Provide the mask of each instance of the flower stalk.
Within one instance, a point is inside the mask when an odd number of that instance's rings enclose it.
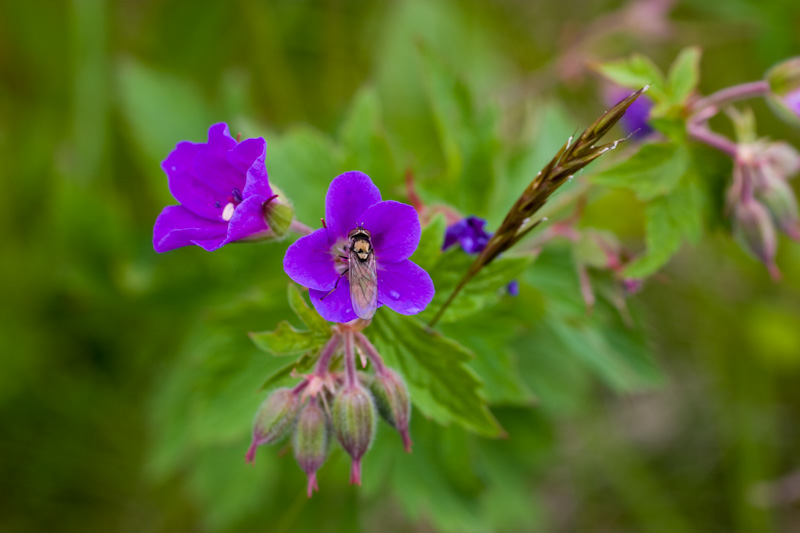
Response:
[[[605,153],[615,148],[623,139],[604,144],[598,144],[603,136],[622,118],[628,108],[648,88],[646,87],[633,93],[618,103],[600,117],[580,135],[576,139],[570,138],[547,165],[537,175],[526,188],[510,210],[498,229],[464,275],[454,290],[429,323],[429,327],[434,327],[445,311],[468,282],[484,267],[492,262],[495,258],[515,245],[542,222],[541,218],[535,218],[552,194],[575,174]]]

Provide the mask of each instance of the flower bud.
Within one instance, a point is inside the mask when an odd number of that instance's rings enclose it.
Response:
[[[267,224],[277,238],[281,238],[287,233],[294,217],[294,210],[291,204],[283,197],[279,195],[278,197],[267,203],[264,207],[264,215]]]
[[[289,388],[278,388],[264,400],[256,413],[254,421],[252,443],[246,455],[247,462],[253,462],[257,447],[263,444],[269,444],[277,441],[287,434],[296,418],[300,403],[298,396]]]
[[[780,274],[774,261],[777,249],[777,244],[774,225],[766,208],[756,200],[751,199],[742,201],[734,207],[734,223],[735,231],[745,247],[753,253],[769,270],[773,278],[779,278]]]
[[[370,445],[375,432],[375,408],[370,393],[359,384],[343,386],[338,392],[334,400],[332,411],[333,425],[338,439],[343,448],[353,459],[351,471],[351,484],[361,484],[361,459],[368,449]]]
[[[393,370],[387,368],[375,376],[370,385],[370,390],[373,395],[377,409],[382,418],[399,432],[403,440],[405,450],[410,453],[412,444],[408,429],[411,410],[410,397],[406,386],[402,378]]]
[[[781,118],[794,125],[800,125],[800,57],[794,57],[776,65],[767,72],[766,77],[769,87],[768,101],[774,110]]]
[[[797,200],[792,189],[784,179],[765,169],[761,176],[760,184],[756,189],[755,196],[767,209],[772,216],[779,229],[795,241],[800,240],[800,217]]]
[[[330,441],[329,432],[329,425],[325,411],[321,408],[317,399],[312,398],[309,402],[300,412],[297,421],[293,438],[294,455],[300,466],[308,477],[307,496],[311,497],[314,489],[319,491],[316,478],[316,472],[326,460],[328,454]]]

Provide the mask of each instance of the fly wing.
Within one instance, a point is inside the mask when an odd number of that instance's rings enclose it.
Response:
[[[350,293],[352,306],[358,316],[363,319],[370,319],[374,315],[377,305],[377,269],[374,254],[371,253],[366,261],[361,261],[353,250],[349,256],[349,267],[348,276],[350,287]]]

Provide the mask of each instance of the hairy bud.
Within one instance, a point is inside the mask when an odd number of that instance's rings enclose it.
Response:
[[[797,200],[792,189],[785,180],[771,172],[763,172],[760,186],[756,188],[755,196],[768,210],[780,230],[795,241],[800,240],[800,217]]]
[[[375,375],[369,386],[374,398],[377,409],[382,418],[399,432],[403,440],[405,450],[410,453],[412,444],[409,434],[409,423],[411,410],[410,397],[406,386],[402,378],[392,369],[387,368]]]
[[[734,207],[734,219],[735,231],[745,247],[753,253],[769,270],[774,279],[781,277],[774,260],[777,248],[777,244],[774,225],[766,208],[756,200],[750,199],[741,202]]]
[[[253,462],[257,447],[263,444],[268,444],[278,441],[288,433],[296,418],[300,405],[299,397],[289,388],[278,388],[263,401],[254,418],[252,443],[246,455],[247,462]]]
[[[361,459],[368,449],[374,436],[376,418],[373,400],[369,392],[359,384],[355,384],[341,388],[334,400],[332,410],[333,426],[337,437],[344,450],[352,457],[351,484],[361,484]]]
[[[777,64],[767,72],[766,77],[770,91],[768,97],[768,101],[779,116],[788,122],[796,125],[800,124],[800,57],[795,57]]]
[[[325,411],[321,408],[317,399],[312,398],[299,414],[293,438],[294,455],[300,466],[308,477],[307,496],[311,497],[314,489],[319,491],[316,478],[316,472],[326,460],[330,444],[329,425]]]

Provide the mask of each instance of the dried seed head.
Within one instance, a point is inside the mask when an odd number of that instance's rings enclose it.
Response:
[[[263,402],[256,413],[253,426],[253,434],[251,446],[246,455],[247,462],[253,462],[257,447],[263,444],[268,444],[278,441],[288,433],[296,418],[300,403],[298,396],[290,388],[279,388],[269,395]]]
[[[298,417],[293,438],[294,455],[300,466],[308,477],[307,495],[310,499],[314,490],[319,490],[316,478],[316,472],[326,460],[329,451],[330,439],[329,421],[325,412],[316,398],[312,398],[301,410]]]
[[[340,389],[335,397],[332,409],[333,426],[337,437],[343,448],[353,458],[350,483],[355,484],[361,484],[361,459],[368,449],[374,436],[376,418],[373,400],[369,392],[357,383],[351,386],[345,386]]]

